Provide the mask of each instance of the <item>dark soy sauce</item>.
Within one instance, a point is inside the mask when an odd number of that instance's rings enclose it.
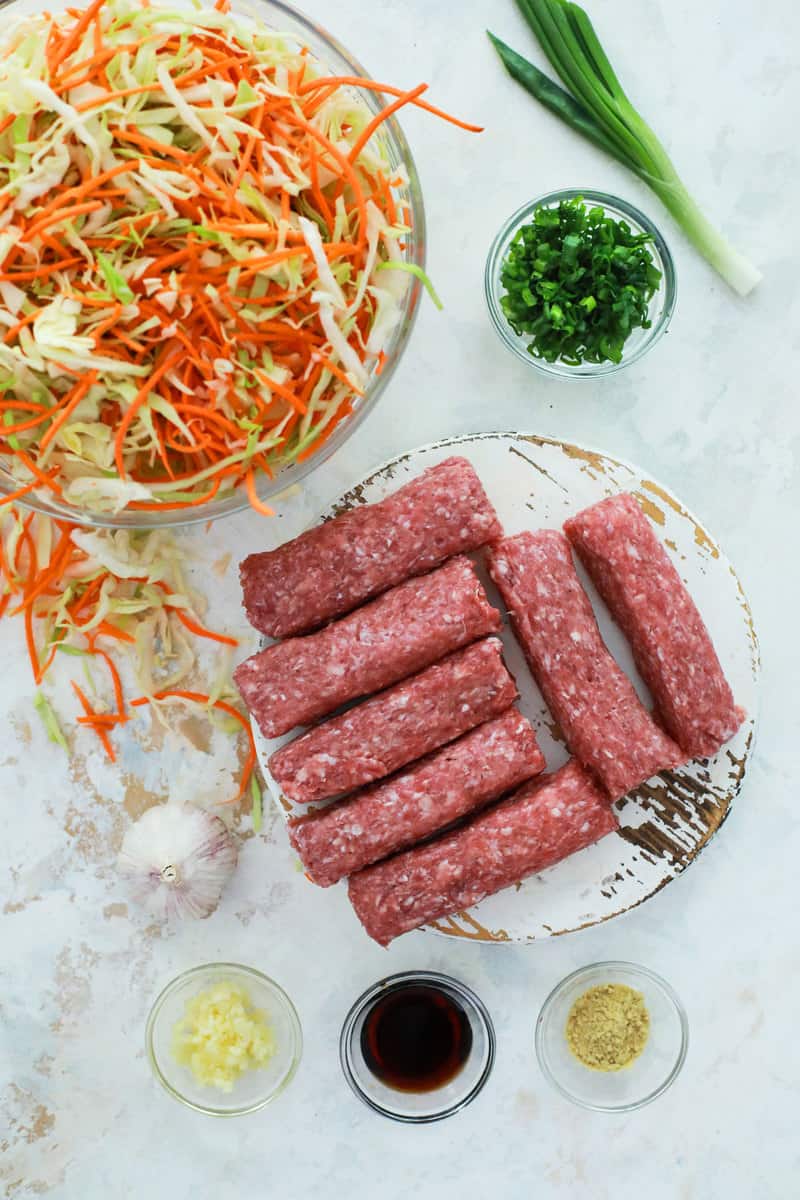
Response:
[[[364,1060],[371,1073],[387,1086],[397,1091],[421,1093],[436,1089],[451,1081],[459,1072],[469,1056],[473,1041],[471,1025],[463,1008],[447,993],[436,987],[423,984],[412,984],[392,989],[376,1002],[366,1017],[361,1034],[361,1048]]]

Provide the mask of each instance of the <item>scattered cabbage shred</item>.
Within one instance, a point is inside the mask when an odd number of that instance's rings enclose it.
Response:
[[[32,673],[38,687],[59,658],[80,659],[81,672],[73,684],[77,697],[89,707],[77,720],[98,734],[112,762],[116,758],[111,736],[145,703],[162,723],[167,723],[169,706],[189,707],[227,734],[239,735],[246,730],[249,748],[236,801],[250,791],[254,811],[261,794],[253,773],[255,762],[253,741],[230,675],[235,639],[208,629],[203,622],[204,602],[187,583],[184,570],[187,555],[169,531],[90,530],[11,507],[0,511],[0,615],[24,613]],[[33,702],[49,739],[68,751],[68,742],[49,699],[38,690]],[[198,651],[202,639],[212,639],[218,649],[209,694],[192,691],[193,676],[209,666]],[[133,682],[138,699],[128,700],[123,685]]]

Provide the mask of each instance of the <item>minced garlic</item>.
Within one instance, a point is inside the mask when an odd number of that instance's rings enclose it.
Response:
[[[590,988],[575,1001],[568,1016],[565,1033],[570,1050],[580,1062],[591,1069],[603,1071],[617,1071],[630,1065],[642,1052],[648,1040],[650,1019],[642,994],[626,985],[609,983]]]
[[[201,992],[186,1002],[184,1014],[173,1027],[172,1052],[177,1063],[188,1067],[199,1084],[227,1092],[231,1091],[236,1080],[246,1071],[264,1067],[276,1051],[274,1033],[263,1012],[254,1008],[246,990],[233,982],[222,981]]]

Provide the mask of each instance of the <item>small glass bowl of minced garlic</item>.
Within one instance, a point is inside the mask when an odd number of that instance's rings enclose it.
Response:
[[[148,1058],[157,1079],[172,1096],[194,1110],[213,1116],[234,1116],[255,1112],[277,1097],[290,1082],[300,1062],[302,1047],[301,1024],[290,998],[277,983],[253,968],[223,962],[202,965],[184,972],[167,985],[154,1002],[147,1023],[145,1040]]]
[[[592,964],[569,975],[548,996],[538,1018],[535,1035],[537,1059],[546,1078],[564,1097],[583,1107],[600,1111],[628,1112],[650,1103],[670,1087],[680,1073],[688,1048],[688,1019],[680,1000],[667,981],[645,967],[626,962],[615,961]]]

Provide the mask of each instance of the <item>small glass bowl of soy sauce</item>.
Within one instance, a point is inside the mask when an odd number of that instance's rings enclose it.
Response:
[[[477,995],[459,981],[435,972],[414,971],[396,974],[373,985],[357,1000],[345,1019],[340,1040],[340,1055],[343,1072],[352,1090],[366,1105],[382,1115],[404,1123],[425,1123],[443,1119],[461,1110],[477,1096],[491,1072],[495,1054],[495,1033],[489,1013]]]

